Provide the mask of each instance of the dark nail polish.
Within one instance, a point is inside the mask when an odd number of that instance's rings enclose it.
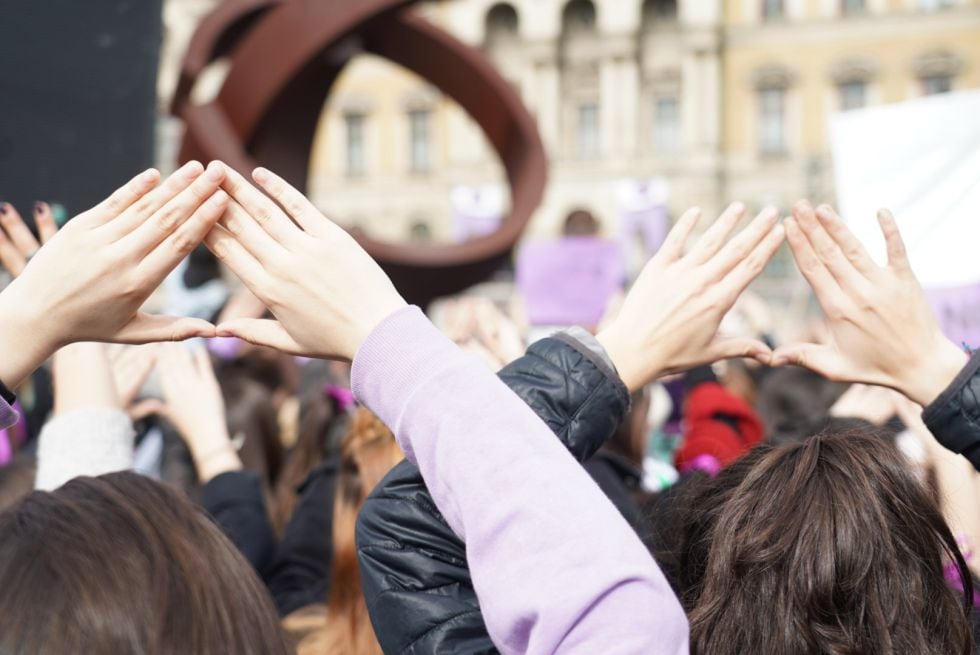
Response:
[[[34,203],[34,205],[33,209],[35,214],[41,213],[44,209],[45,207],[45,203],[38,201]]]
[[[9,207],[8,203],[4,203],[0,204],[0,214],[5,215],[8,213],[8,207]]]

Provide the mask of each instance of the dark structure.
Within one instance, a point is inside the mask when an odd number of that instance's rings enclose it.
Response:
[[[332,84],[353,55],[364,52],[380,55],[422,76],[460,104],[482,128],[504,164],[512,193],[512,209],[495,234],[456,245],[400,245],[359,237],[367,250],[384,266],[408,300],[423,304],[438,296],[459,291],[487,277],[506,260],[542,196],[546,178],[546,156],[534,122],[516,93],[482,54],[415,15],[410,7],[414,0],[227,0],[203,21],[193,39],[185,59],[172,110],[188,124],[180,159],[221,159],[244,173],[259,163],[279,172],[300,189],[305,189],[314,130]],[[195,106],[189,98],[197,77],[211,61],[229,56],[231,69],[215,101]]]
[[[157,95],[156,85],[161,34],[161,0],[48,0],[44,2],[0,1],[0,79],[3,85],[0,101],[0,201],[12,202],[29,219],[34,200],[62,203],[72,216],[95,205],[140,169],[152,166]]]

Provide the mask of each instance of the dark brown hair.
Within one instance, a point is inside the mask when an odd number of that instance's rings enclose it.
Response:
[[[678,589],[690,619],[692,653],[716,655],[755,653],[771,655],[828,654],[874,655],[915,653],[943,655],[972,653],[973,642],[967,618],[972,598],[969,572],[942,514],[893,446],[871,435],[839,434],[814,436],[802,442],[777,447],[764,443],[691,495],[679,550]],[[943,572],[944,562],[955,562],[968,589],[962,598],[947,585]]]
[[[334,554],[331,566],[331,581],[324,628],[300,644],[299,655],[382,655],[372,627],[363,595],[355,545],[355,525],[358,512],[369,494],[394,465],[404,458],[393,435],[380,419],[364,408],[359,408],[354,416],[350,431],[343,443],[333,521],[333,542]]]
[[[176,491],[139,475],[127,472],[74,480],[53,492],[35,492],[0,517],[0,610],[0,653],[30,653],[40,655],[61,655],[65,653],[226,654],[283,654],[288,652],[270,596],[252,568],[209,518]]]

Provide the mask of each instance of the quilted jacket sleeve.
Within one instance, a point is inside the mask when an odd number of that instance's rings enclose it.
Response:
[[[420,655],[424,653],[496,653],[483,621],[466,562],[465,545],[451,530],[433,502],[417,468],[404,460],[377,487],[360,511],[356,535],[363,588],[370,616],[381,646],[386,654]],[[629,393],[612,368],[601,356],[578,340],[564,334],[532,344],[527,354],[501,371],[499,377],[531,407],[581,462],[591,456],[614,431],[629,410]]]
[[[966,366],[943,393],[923,411],[923,419],[927,427],[944,447],[967,458],[979,472],[980,470],[980,353],[975,353]]]

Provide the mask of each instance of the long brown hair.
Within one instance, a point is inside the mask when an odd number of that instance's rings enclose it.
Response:
[[[61,655],[65,653],[109,653],[284,654],[289,652],[270,596],[252,568],[204,512],[174,490],[142,476],[127,472],[74,480],[53,492],[34,492],[0,517],[0,653],[31,653],[41,655]]]
[[[355,413],[350,430],[341,447],[341,460],[333,521],[333,560],[331,566],[330,588],[324,628],[303,641],[299,648],[300,655],[381,655],[382,651],[376,639],[363,596],[355,544],[355,527],[357,515],[367,496],[388,472],[403,456],[390,430],[374,414],[360,407]]]
[[[967,617],[972,601],[968,570],[954,539],[938,508],[892,445],[864,433],[817,435],[797,444],[759,446],[691,496],[679,550],[679,592],[690,619],[692,652],[707,655],[762,653],[769,655],[827,654],[896,655],[909,653],[943,655],[972,653],[973,641]],[[945,561],[955,562],[968,589],[960,598],[944,580],[943,567]]]

